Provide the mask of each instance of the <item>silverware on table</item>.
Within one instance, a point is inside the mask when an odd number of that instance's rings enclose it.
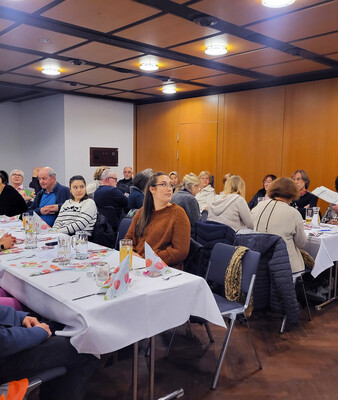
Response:
[[[72,280],[61,282],[57,284],[47,286],[50,288],[60,286],[66,284],[70,284],[78,282],[80,279],[80,277],[77,278]]]
[[[165,280],[169,280],[169,279],[183,274],[182,273],[181,271],[180,273],[178,273],[166,276],[162,276],[162,279]]]
[[[72,301],[74,301],[82,299],[93,296],[98,295],[105,294],[103,293],[99,293],[95,292],[97,293],[93,293],[85,295],[78,297],[72,299]]]
[[[11,258],[8,259],[8,261],[12,261],[24,258],[26,259],[31,258],[35,256],[36,256],[36,254],[32,254],[27,256],[25,255],[15,256]]]

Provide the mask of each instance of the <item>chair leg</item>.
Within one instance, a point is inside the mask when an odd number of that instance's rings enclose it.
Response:
[[[175,327],[173,330],[172,335],[170,339],[170,340],[165,356],[165,358],[168,358],[169,354],[173,341],[177,328]]]
[[[252,334],[248,319],[246,319],[247,326],[249,333],[249,334],[251,341],[255,354],[259,367],[259,369],[262,369],[262,365],[256,348]]]
[[[210,343],[214,343],[214,339],[211,331],[210,328],[208,321],[205,321],[204,324],[206,330],[210,341]]]
[[[305,301],[308,315],[309,319],[309,321],[312,321],[312,318],[309,306],[307,297],[305,289],[304,282],[302,278],[300,278],[299,281],[302,287]]]
[[[231,316],[230,322],[223,344],[217,364],[210,388],[211,389],[216,389],[217,384],[220,372],[223,362],[227,348],[232,330],[235,322],[236,316]]]
[[[287,315],[284,315],[283,318],[282,323],[280,328],[280,332],[281,334],[284,333],[285,325],[286,325]]]

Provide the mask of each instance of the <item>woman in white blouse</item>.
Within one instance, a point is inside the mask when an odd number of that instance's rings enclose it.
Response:
[[[65,233],[71,235],[75,234],[78,231],[85,231],[90,236],[91,236],[97,217],[97,208],[94,200],[88,198],[86,191],[86,183],[84,177],[77,175],[71,178],[69,183],[70,187],[71,198],[64,203],[61,208],[58,216],[53,226],[58,232]]]

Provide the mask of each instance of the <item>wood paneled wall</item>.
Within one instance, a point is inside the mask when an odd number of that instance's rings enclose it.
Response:
[[[241,175],[246,183],[248,201],[262,185],[262,178],[270,172],[278,176],[290,176],[295,169],[306,169],[311,179],[310,190],[321,185],[334,189],[334,181],[338,173],[338,78],[242,92],[224,94],[139,106],[137,108],[136,141],[136,171],[149,167],[165,171],[178,170],[182,176],[192,170],[187,165],[193,166],[196,174],[205,169],[210,169],[215,175],[215,187],[217,191],[222,191],[222,176],[228,172]],[[181,141],[177,141],[178,133],[185,135]],[[177,155],[177,149],[184,158],[184,162]],[[326,208],[327,204],[320,201],[321,208]],[[211,138],[215,133],[217,128],[216,138]]]

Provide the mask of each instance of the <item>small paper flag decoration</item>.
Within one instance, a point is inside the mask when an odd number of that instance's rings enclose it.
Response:
[[[158,275],[163,275],[171,272],[170,268],[167,265],[153,250],[145,241],[145,251],[146,267],[146,271],[143,273],[146,275],[154,276],[154,274]]]
[[[37,214],[33,211],[33,214],[34,222],[36,225],[37,229],[37,233],[46,233],[49,228],[50,228],[48,224]]]
[[[127,291],[130,280],[129,277],[129,254],[119,265],[113,272],[110,277],[109,287],[105,295],[105,300],[110,300],[121,295]]]

